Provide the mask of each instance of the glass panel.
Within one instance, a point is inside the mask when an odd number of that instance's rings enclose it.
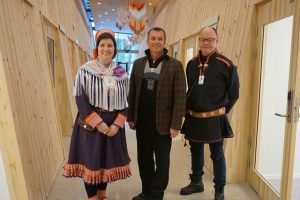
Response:
[[[274,189],[280,192],[283,156],[284,140],[286,118],[275,116],[275,113],[286,114],[289,76],[289,72],[291,48],[292,31],[293,17],[291,16],[264,26],[263,50],[262,61],[260,91],[259,117],[257,143],[256,158],[256,163],[255,168]]]
[[[292,182],[292,200],[299,200],[300,198],[300,162],[300,126],[299,121],[298,121],[296,140],[295,152],[294,163],[293,184]]]
[[[138,50],[138,44],[134,42],[132,43],[131,39],[132,35],[133,34],[123,33],[115,33],[117,45],[117,49],[120,50],[130,51],[134,50]]]
[[[133,62],[137,59],[137,55],[139,54],[133,53],[121,53],[119,52],[114,60],[116,62],[122,67],[130,74],[131,74],[131,70],[133,65]]]

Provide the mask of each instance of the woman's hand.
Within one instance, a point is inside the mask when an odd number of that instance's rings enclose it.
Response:
[[[116,125],[112,124],[110,127],[110,131],[106,134],[110,137],[113,137],[115,135],[117,135],[115,134],[119,131],[119,127]]]
[[[97,130],[101,133],[107,135],[110,130],[110,129],[105,122],[102,121],[101,123],[97,125]]]

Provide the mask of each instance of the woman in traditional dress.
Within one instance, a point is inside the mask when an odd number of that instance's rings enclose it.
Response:
[[[107,183],[129,177],[131,173],[129,164],[130,160],[127,149],[124,124],[126,119],[127,109],[127,98],[129,82],[127,72],[111,60],[116,56],[116,41],[114,37],[114,33],[110,30],[105,29],[97,32],[96,39],[95,59],[84,64],[78,71],[75,82],[74,93],[78,109],[78,114],[75,121],[70,145],[69,160],[64,166],[64,177],[79,177],[83,178],[85,187],[89,200],[107,200],[106,191]]]

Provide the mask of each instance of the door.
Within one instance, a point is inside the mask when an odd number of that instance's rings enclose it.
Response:
[[[255,67],[259,67],[256,75],[257,81],[256,92],[257,96],[256,101],[256,123],[255,136],[251,140],[251,146],[253,153],[251,158],[250,175],[250,183],[264,200],[273,200],[277,199],[290,200],[299,200],[300,198],[296,191],[299,191],[300,185],[300,174],[299,145],[300,147],[299,136],[300,132],[297,128],[300,87],[300,74],[299,57],[298,53],[299,51],[299,14],[297,9],[290,9],[278,16],[271,12],[277,2],[272,1],[257,7],[257,39],[256,44],[257,50],[257,54]],[[294,8],[299,7],[299,2],[293,4]],[[298,153],[296,150],[297,145]]]

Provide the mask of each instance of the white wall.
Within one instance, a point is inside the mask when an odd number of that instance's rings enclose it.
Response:
[[[8,188],[7,182],[6,178],[5,173],[3,162],[1,151],[0,152],[0,199],[3,200],[9,200],[10,198]]]

